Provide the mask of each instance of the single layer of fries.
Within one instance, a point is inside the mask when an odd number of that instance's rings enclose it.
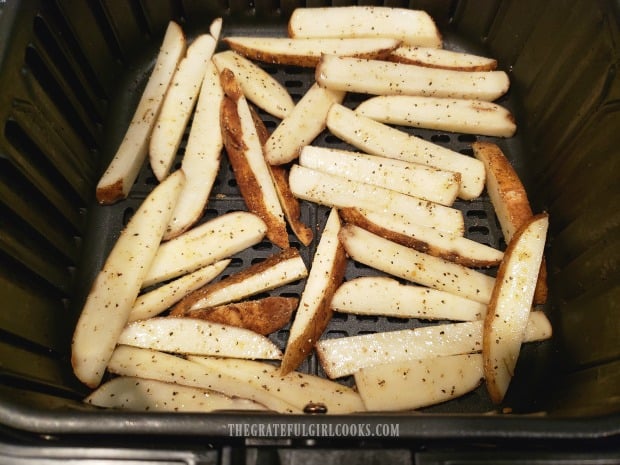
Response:
[[[543,255],[548,221],[546,214],[534,216],[519,178],[496,143],[473,143],[474,158],[418,138],[403,129],[407,126],[496,137],[512,137],[517,129],[510,111],[493,102],[509,90],[509,79],[494,59],[446,50],[432,18],[422,11],[363,6],[334,8],[298,8],[290,18],[288,37],[221,37],[222,19],[218,18],[187,47],[181,27],[171,21],[152,77],[138,109],[147,107],[148,120],[134,122],[99,185],[98,198],[103,205],[124,199],[148,153],[154,176],[161,181],[122,232],[89,293],[72,342],[72,361],[76,377],[95,390],[84,401],[102,407],[165,411],[270,410],[282,413],[302,413],[308,404],[322,404],[329,413],[411,410],[463,396],[486,381],[492,402],[504,401],[522,343],[549,339],[552,329],[543,312],[531,310],[546,297]],[[454,201],[477,199],[486,187],[508,245],[505,252],[465,237],[464,218]],[[442,322],[410,329],[323,340],[334,312]],[[224,153],[228,156],[248,211],[229,212],[200,224]],[[315,68],[315,81],[296,104],[284,85],[261,68],[261,62]],[[264,239],[283,249],[265,260],[216,280],[235,256]],[[300,220],[300,201],[328,205],[332,210],[320,236]],[[312,145],[325,130],[360,151],[355,152]],[[305,282],[301,297],[264,297],[265,293],[296,281]],[[345,280],[347,261],[357,261],[377,271],[375,276]],[[307,357],[315,351],[327,379],[297,371]],[[317,245],[308,265],[289,243],[289,230],[305,246]],[[172,167],[182,136],[190,122],[189,138],[180,169]],[[268,335],[291,324],[287,346],[279,347]],[[281,120],[270,133],[253,105]],[[369,95],[357,108],[351,108],[346,99],[350,91]],[[497,277],[484,271],[498,267]],[[353,387],[340,382],[346,376]]]

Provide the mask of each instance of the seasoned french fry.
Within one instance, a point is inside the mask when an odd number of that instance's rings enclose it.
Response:
[[[159,181],[163,180],[169,173],[186,127],[196,103],[202,82],[216,45],[215,39],[210,34],[204,34],[197,37],[188,48],[186,55],[179,64],[165,97],[159,114],[151,135],[149,150],[149,162],[154,174]]]
[[[381,96],[373,97],[363,102],[355,109],[357,113],[383,123],[461,133],[502,137],[512,137],[516,131],[516,124],[513,115],[505,108],[494,103],[478,100],[426,97],[398,95],[396,96]]]
[[[329,110],[326,121],[327,128],[335,135],[363,152],[425,165],[448,171],[460,173],[461,177],[461,182],[458,197],[469,200],[478,197],[484,188],[485,184],[485,169],[483,163],[476,159],[448,149],[361,115],[342,105],[334,104]]]
[[[128,318],[145,276],[154,258],[177,198],[184,182],[184,173],[179,170],[165,182],[159,185],[147,196],[121,233],[94,282],[83,307],[73,335],[71,361],[74,372],[78,379],[88,386],[94,388],[100,383],[119,336],[127,322]]]
[[[186,50],[186,39],[181,27],[171,20],[168,25],[156,62],[125,135],[113,159],[100,179],[96,189],[96,197],[98,202],[102,204],[111,204],[126,198],[143,164],[148,152],[149,139],[159,113],[165,95],[176,69]]]
[[[305,38],[299,39],[275,37],[252,37],[230,36],[222,39],[228,46],[238,53],[250,59],[274,64],[299,66],[304,67],[315,67],[320,61],[322,54],[326,53],[347,56],[382,59],[386,57],[399,46],[400,40],[388,38]]]
[[[490,58],[467,53],[459,52],[438,48],[414,46],[403,44],[391,53],[387,59],[391,61],[435,68],[449,69],[461,71],[494,71],[497,67],[497,60]]]
[[[491,101],[496,100],[507,92],[510,84],[508,76],[504,71],[455,71],[373,59],[355,58],[328,54],[324,54],[316,67],[315,79],[319,85],[333,90],[378,95],[413,95],[433,97],[473,99]]]
[[[285,352],[281,366],[281,373],[285,375],[298,368],[301,363],[310,353],[330,321],[332,313],[330,302],[334,292],[343,280],[346,268],[346,255],[338,237],[341,225],[337,210],[332,208],[316,249],[310,270],[289,335]]]
[[[450,206],[455,202],[460,186],[460,174],[429,167],[414,163],[356,152],[308,145],[301,150],[298,164],[302,166],[357,181],[382,187],[443,205]]]
[[[295,38],[311,38],[330,37],[335,38],[358,37],[388,37],[396,39],[406,44],[419,45],[430,47],[442,47],[442,39],[434,21],[426,11],[401,8],[372,6],[347,6],[345,7],[332,7],[298,8],[294,10],[289,19],[288,28],[289,36]]]
[[[385,211],[389,214],[401,215],[411,221],[425,226],[456,235],[464,233],[464,220],[461,212],[457,209],[420,199],[392,190],[356,181],[315,170],[298,165],[293,165],[290,170],[289,181],[293,194],[299,198],[335,208],[358,207],[364,207],[374,211]]]

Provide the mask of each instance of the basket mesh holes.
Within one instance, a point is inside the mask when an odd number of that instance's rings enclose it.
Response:
[[[431,136],[430,140],[435,143],[449,143],[451,140],[450,136],[446,134],[436,134]]]
[[[470,143],[472,143],[476,141],[477,139],[476,135],[470,134],[459,134],[457,138],[459,142]]]

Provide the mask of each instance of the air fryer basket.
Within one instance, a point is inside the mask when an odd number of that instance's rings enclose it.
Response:
[[[10,0],[0,5],[0,278],[0,424],[20,431],[61,435],[90,433],[114,435],[122,422],[123,433],[227,437],[229,423],[400,423],[400,438],[599,438],[617,435],[620,422],[620,321],[618,148],[620,144],[620,81],[617,76],[619,15],[614,1],[482,1],[460,0],[359,2],[428,10],[440,27],[447,48],[493,56],[510,75],[511,91],[499,102],[517,115],[518,136],[504,140],[423,130],[410,132],[467,155],[474,140],[492,140],[500,145],[524,180],[535,211],[549,211],[551,222],[547,254],[551,295],[546,310],[555,328],[552,341],[525,345],[506,404],[513,414],[504,415],[490,403],[484,386],[466,397],[411,414],[332,416],[281,416],[227,412],[206,415],[105,412],[80,403],[86,391],[72,375],[68,356],[71,333],[89,287],[125,221],[156,183],[152,173],[145,165],[128,200],[104,208],[94,202],[94,186],[119,144],[151,69],[165,27],[171,18],[179,22],[190,38],[205,29],[214,17],[224,17],[223,34],[285,34],[285,23],[294,7],[356,4],[342,1],[237,0],[205,2],[151,0],[119,1],[95,0],[86,2]],[[485,193],[479,199],[455,203],[464,213],[468,237],[502,249],[505,245],[490,202]],[[323,337],[335,337],[416,326],[425,322],[336,314]],[[205,218],[245,207],[225,156],[223,162]],[[264,65],[298,100],[314,79],[311,70]],[[235,256],[227,275],[278,250],[267,241]],[[319,233],[325,221],[327,209],[302,202],[302,219]],[[325,131],[315,143],[340,148],[348,147]],[[350,261],[346,278],[376,273]],[[274,294],[301,295],[303,281],[275,290]],[[300,369],[322,374],[315,357],[308,358]],[[270,336],[283,349],[288,327]],[[278,121],[266,114],[260,114],[272,131]],[[300,247],[309,265],[314,249]],[[360,96],[348,95],[345,105],[357,105]]]

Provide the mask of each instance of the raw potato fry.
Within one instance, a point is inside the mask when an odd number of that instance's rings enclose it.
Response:
[[[311,38],[330,37],[334,38],[357,37],[388,37],[396,39],[406,44],[421,45],[428,47],[442,47],[442,39],[434,21],[426,11],[401,8],[370,6],[350,6],[346,7],[301,8],[295,9],[289,18],[288,29],[289,36],[295,38]]]
[[[166,232],[164,239],[168,240],[186,231],[198,221],[205,208],[219,169],[223,144],[219,115],[214,109],[220,107],[224,94],[214,65],[210,62],[207,66],[195,112],[183,158],[181,167],[186,175],[186,182],[179,198]]]
[[[268,291],[306,277],[308,272],[304,262],[297,248],[291,247],[269,257],[215,283],[211,283],[189,294],[171,309],[170,314],[174,316],[191,315],[193,311],[239,301],[253,295]]]
[[[412,410],[447,401],[461,396],[477,388],[483,382],[482,358],[481,354],[467,354],[387,364],[363,369],[355,373],[355,382],[366,408],[370,411]]]
[[[115,374],[156,380],[181,385],[213,390],[224,394],[230,397],[238,397],[252,400],[270,409],[280,413],[301,413],[301,410],[275,396],[270,392],[255,386],[238,382],[237,378],[220,373],[213,373],[200,364],[174,355],[152,350],[120,345],[114,350],[107,370]]]
[[[231,50],[217,53],[213,56],[213,60],[220,74],[225,69],[230,69],[237,78],[239,84],[245,97],[250,101],[268,113],[281,119],[285,118],[292,110],[294,106],[293,100],[285,87],[268,73],[254,63],[242,56]]]
[[[184,317],[180,318],[160,317],[155,317],[145,320],[138,321],[128,324],[118,338],[118,344],[127,345],[171,353],[184,354],[228,356],[237,358],[264,359],[282,359],[282,353],[276,345],[264,336],[246,329],[207,321],[202,319]]]
[[[339,211],[341,216],[346,223],[351,223],[389,240],[427,254],[468,267],[489,267],[499,265],[503,257],[503,252],[486,245],[459,235],[446,233],[408,221],[403,216],[381,211],[374,211],[356,208],[344,208]]]
[[[301,211],[299,201],[291,192],[288,180],[288,169],[280,165],[268,165],[281,206],[285,217],[292,231],[305,247],[312,242],[314,234],[311,228],[301,221]],[[251,112],[261,145],[264,146],[270,135],[267,128],[261,118],[253,107],[250,107]]]
[[[461,177],[461,185],[458,194],[460,198],[468,200],[478,197],[484,188],[485,184],[485,171],[484,164],[476,159],[445,148],[437,144],[427,141],[361,115],[342,105],[332,105],[327,115],[326,126],[333,134],[348,143],[366,153],[422,164],[444,170],[460,173]]]
[[[114,157],[101,178],[97,186],[96,193],[97,201],[101,204],[111,204],[126,198],[144,162],[148,151],[149,139],[157,118],[168,87],[179,62],[185,53],[186,47],[186,39],[180,26],[171,20],[168,25],[156,62],[125,135]]]
[[[242,195],[249,210],[261,217],[267,226],[267,238],[282,249],[289,247],[289,240],[284,215],[272,177],[263,152],[263,147],[260,141],[250,109],[237,80],[232,71],[226,69],[220,74],[223,87],[226,94],[221,107],[221,122],[224,145]]]
[[[457,235],[464,233],[464,222],[462,214],[459,210],[403,194],[396,191],[356,181],[297,165],[293,165],[290,170],[289,179],[289,184],[294,195],[299,198],[335,208],[364,207],[374,211],[385,211],[389,214],[401,215],[411,221],[431,228]]]
[[[344,246],[348,255],[354,260],[391,275],[436,289],[448,292],[485,304],[489,302],[495,282],[495,278],[469,268],[426,254],[396,243],[351,224],[347,224],[342,227],[340,234],[340,239]]]
[[[295,297],[287,297],[271,296],[256,300],[245,301],[191,311],[191,317],[203,319],[209,321],[248,329],[262,335],[267,335],[279,330],[289,323],[293,312],[297,307],[299,299]]]
[[[343,414],[364,411],[365,409],[359,394],[349,387],[320,377],[294,371],[283,376],[277,366],[258,361],[242,360],[208,357],[193,357],[189,359],[196,362],[215,373],[219,373],[238,378],[239,382],[267,390],[297,408],[302,410],[309,404],[321,404],[327,407],[327,414]]]
[[[309,354],[327,326],[333,313],[330,306],[330,302],[334,292],[343,280],[346,268],[346,257],[345,252],[338,238],[341,226],[337,210],[333,208],[330,213],[315,252],[310,270],[299,304],[296,315],[291,327],[281,367],[281,373],[285,375],[296,369]]]
[[[443,205],[450,206],[455,202],[460,186],[460,174],[428,167],[400,160],[390,159],[385,157],[344,150],[307,145],[301,151],[298,163],[302,166],[357,181],[382,187]]]
[[[202,267],[216,263],[260,242],[264,237],[267,229],[265,223],[255,214],[243,211],[236,211],[223,214],[189,230],[173,239],[160,245],[154,259],[142,284],[143,288],[192,272]]]
[[[217,18],[210,23],[209,31],[210,35],[216,40],[216,43],[220,38],[221,32],[223,24],[223,19],[221,18]]]
[[[220,274],[228,265],[232,261],[229,259],[225,259],[199,269],[162,286],[138,296],[129,315],[128,322],[147,319],[158,315],[170,307],[183,298],[186,294],[207,284]]]
[[[430,97],[473,99],[489,101],[496,100],[507,92],[510,85],[508,75],[502,71],[460,71],[440,69],[373,59],[357,58],[324,54],[316,67],[315,78],[318,84],[329,89],[366,94],[381,95],[414,95]]]
[[[402,284],[394,279],[386,277],[359,277],[343,283],[336,291],[331,301],[331,307],[334,311],[360,315],[378,315],[402,318],[416,318],[434,320],[470,321],[484,319],[487,305],[442,291],[421,286]]]
[[[150,139],[149,152],[150,165],[157,179],[161,181],[167,176],[170,170],[187,124],[195,106],[202,82],[216,45],[215,39],[210,34],[204,34],[197,37],[187,49],[186,55],[179,64],[165,97]]]
[[[250,400],[234,397],[230,397],[215,391],[186,386],[154,380],[132,377],[121,376],[112,379],[101,386],[84,399],[85,403],[101,407],[112,408],[135,411],[190,412],[211,412],[221,410],[267,410],[262,405]]]
[[[434,68],[449,69],[461,71],[494,71],[497,67],[497,63],[496,59],[466,53],[437,48],[414,46],[403,44],[391,53],[387,59],[391,61],[429,67]]]
[[[344,92],[328,90],[314,84],[310,88],[295,106],[291,113],[278,125],[264,145],[265,156],[269,164],[278,165],[290,162],[297,158],[302,147],[309,144],[325,129],[326,121],[326,116],[332,104],[342,102],[345,96]]]
[[[518,175],[500,148],[496,144],[485,142],[473,142],[472,147],[474,156],[483,162],[487,173],[486,188],[495,211],[507,245],[512,239],[516,230],[531,218],[533,214],[526,191]],[[546,302],[548,293],[546,261],[543,256],[534,297],[534,304],[542,304]]]
[[[331,54],[345,56],[381,59],[385,58],[400,45],[400,40],[388,38],[307,38],[298,39],[275,37],[251,37],[231,36],[222,39],[230,48],[240,54],[250,59],[273,64],[298,66],[303,67],[314,67],[320,62],[322,54]]]
[[[493,403],[499,403],[503,400],[513,376],[527,324],[544,250],[549,221],[547,214],[541,214],[533,217],[519,228],[508,245],[504,258],[499,268],[495,285],[484,323],[483,352],[486,384]]]
[[[316,348],[320,363],[329,378],[338,378],[352,374],[363,368],[378,365],[462,354],[477,353],[483,351],[483,340],[484,322],[480,320],[464,322],[434,325],[405,330],[384,332],[332,339],[325,339],[318,342]],[[543,312],[533,310],[530,314],[523,342],[541,341],[551,337],[552,330],[549,321]]]
[[[144,200],[120,234],[95,280],[87,297],[73,335],[71,361],[76,377],[86,385],[93,388],[99,385],[118,338],[126,323],[147,271],[155,256],[157,249],[169,220],[175,203],[184,182],[184,174],[180,169],[165,182],[157,186]]]
[[[516,126],[514,117],[507,109],[494,103],[478,100],[427,97],[399,95],[395,96],[381,96],[373,97],[361,103],[354,111],[382,123],[432,129],[443,131],[501,137],[512,137],[516,131]]]

